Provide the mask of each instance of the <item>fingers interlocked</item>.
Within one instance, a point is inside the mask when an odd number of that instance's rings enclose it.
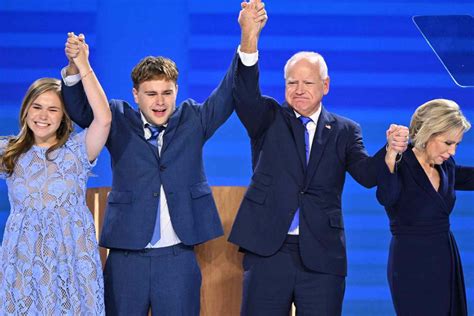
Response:
[[[387,137],[387,143],[389,148],[399,153],[403,152],[407,149],[409,137],[409,130],[406,126],[400,125],[391,124],[389,128],[386,133]]]
[[[87,45],[85,42],[85,38],[83,34],[76,35],[72,32],[70,32],[69,31],[67,40],[65,44],[65,53],[68,59],[73,59],[77,58],[80,52],[83,51],[87,50]]]

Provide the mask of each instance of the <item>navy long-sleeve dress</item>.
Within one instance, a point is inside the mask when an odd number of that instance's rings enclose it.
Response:
[[[390,228],[392,233],[387,272],[392,298],[397,315],[433,316],[438,315],[467,315],[466,298],[462,267],[459,252],[453,235],[451,231],[449,217],[455,204],[455,190],[474,190],[474,167],[456,166],[452,158],[436,166],[440,176],[440,186],[436,191],[414,154],[410,146],[396,167],[395,173],[391,174],[386,166],[381,168],[378,177],[377,199],[385,208],[390,221]]]

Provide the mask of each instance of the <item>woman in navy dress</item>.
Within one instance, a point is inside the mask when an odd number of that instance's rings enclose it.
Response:
[[[474,190],[474,168],[456,165],[453,156],[465,132],[469,130],[470,124],[464,116],[455,102],[442,99],[437,99],[428,102],[419,107],[412,116],[409,131],[411,142],[408,149],[400,158],[395,151],[388,150],[383,168],[379,173],[377,199],[385,208],[389,218],[392,235],[388,264],[388,278],[393,302],[397,315],[433,316],[438,315],[467,315],[466,298],[461,260],[455,240],[450,228],[449,217],[454,207],[455,199],[455,190]]]

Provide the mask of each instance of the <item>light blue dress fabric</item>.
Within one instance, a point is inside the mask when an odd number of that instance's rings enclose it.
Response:
[[[64,146],[50,154],[51,161],[46,159],[46,149],[34,146],[19,158],[12,176],[0,175],[6,179],[11,210],[5,229],[0,255],[1,264],[0,275],[0,315],[104,315],[103,283],[102,268],[99,256],[93,217],[86,205],[86,183],[91,169],[95,164],[88,161],[85,143],[86,129],[82,132],[71,136]],[[0,143],[0,153],[4,153],[9,138],[1,138]]]

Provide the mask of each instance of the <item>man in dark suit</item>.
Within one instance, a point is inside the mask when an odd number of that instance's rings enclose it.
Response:
[[[106,312],[110,315],[146,315],[150,306],[154,315],[199,315],[201,275],[192,246],[223,235],[223,230],[204,170],[202,152],[205,143],[233,112],[232,85],[237,57],[233,61],[223,80],[202,105],[189,98],[176,108],[178,71],[174,62],[167,58],[150,56],[141,60],[132,71],[133,95],[139,111],[123,100],[111,100],[110,105],[113,118],[110,133],[106,145],[110,153],[113,176],[112,188],[109,197],[99,245],[111,249],[104,270]],[[88,128],[93,118],[91,108],[87,101],[78,71],[74,64],[70,63],[63,71],[63,95],[66,108],[72,119],[82,128]],[[69,53],[74,51],[71,43],[65,43]]]
[[[245,254],[243,263],[244,273],[242,315],[288,315],[293,301],[300,315],[340,315],[345,288],[346,264],[345,236],[341,205],[341,198],[346,172],[365,187],[373,187],[376,183],[377,164],[384,163],[385,149],[381,149],[374,157],[369,157],[363,144],[360,128],[355,122],[327,111],[320,101],[328,92],[330,83],[325,62],[321,55],[311,52],[300,52],[291,57],[285,67],[286,102],[281,106],[273,99],[260,94],[259,83],[257,45],[260,32],[265,23],[256,24],[253,18],[258,1],[245,4],[238,18],[242,33],[239,53],[240,57],[234,81],[234,95],[237,113],[251,138],[253,176],[234,223],[229,240],[238,245]],[[398,132],[398,126],[392,126],[389,132],[389,146],[393,146],[400,152],[406,149],[406,135]]]

